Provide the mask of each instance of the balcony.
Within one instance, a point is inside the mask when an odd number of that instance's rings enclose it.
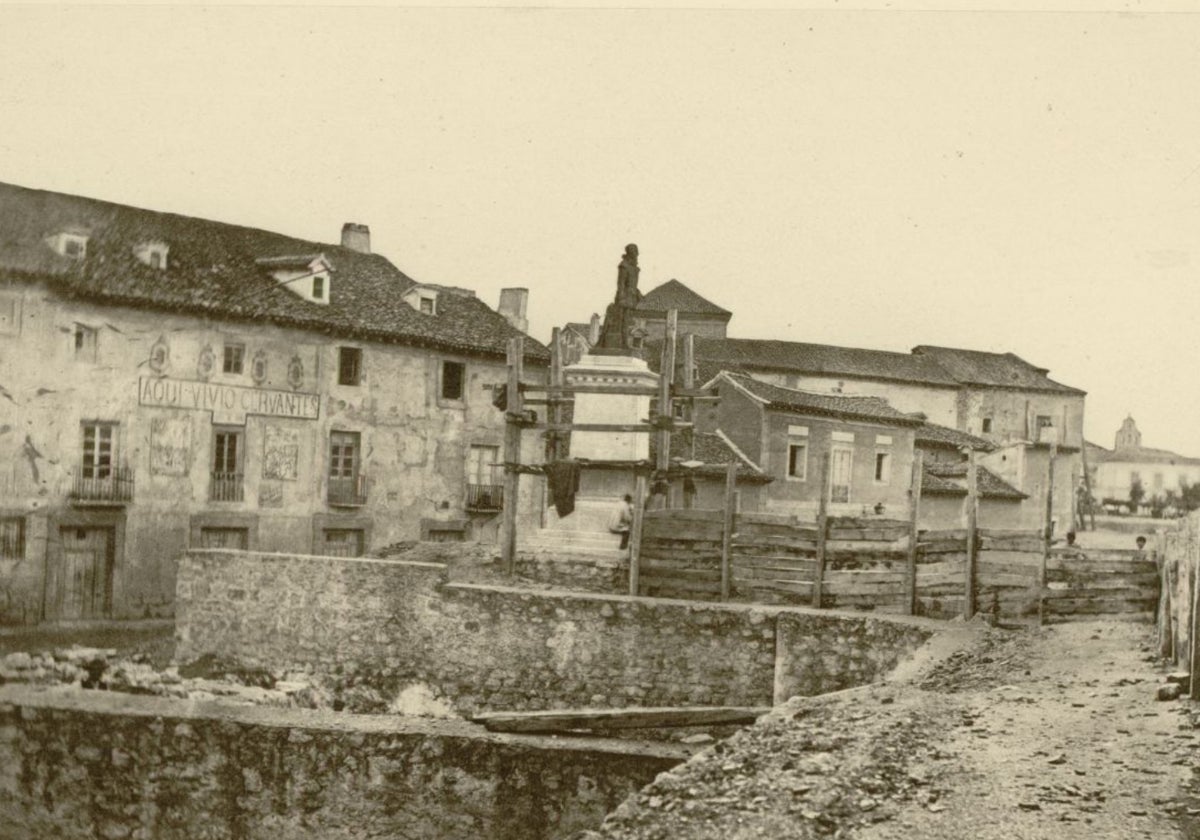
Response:
[[[93,506],[123,505],[132,501],[134,488],[133,471],[126,467],[115,469],[102,466],[79,466],[74,469],[72,487],[68,497],[73,504]]]
[[[349,478],[329,478],[327,503],[332,506],[343,507],[361,507],[367,504],[366,477],[360,474]]]
[[[244,489],[243,474],[226,472],[211,472],[209,500],[219,502],[240,502],[244,500]]]
[[[467,510],[479,512],[497,512],[503,509],[504,486],[497,484],[467,484],[467,499],[466,506]]]

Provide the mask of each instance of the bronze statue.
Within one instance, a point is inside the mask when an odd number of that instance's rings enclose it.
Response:
[[[615,300],[607,308],[599,342],[593,349],[593,353],[612,355],[627,355],[632,348],[629,334],[633,324],[633,312],[642,298],[637,288],[639,271],[638,262],[638,248],[636,244],[628,244],[618,268],[617,290]]]

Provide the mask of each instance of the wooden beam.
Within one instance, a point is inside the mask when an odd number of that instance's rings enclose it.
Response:
[[[657,386],[635,386],[631,385],[610,387],[589,385],[576,385],[546,386],[529,384],[522,387],[522,392],[530,394],[566,395],[583,393],[590,394],[624,395],[643,396],[657,396],[661,389]]]
[[[647,476],[640,471],[636,476],[633,498],[633,517],[629,545],[629,594],[636,597],[639,593],[640,557],[644,519],[644,511],[647,492]]]
[[[906,613],[912,615],[917,613],[916,585],[919,526],[919,514],[923,475],[923,453],[917,450],[914,454],[910,495],[909,543],[905,573],[905,595]]]
[[[683,372],[682,381],[683,392],[691,392],[695,387],[694,375],[695,361],[694,344],[695,334],[688,333],[683,336],[682,357]],[[676,391],[676,396],[680,395],[681,391]]]
[[[831,488],[831,453],[825,452],[821,460],[821,492],[818,511],[817,524],[816,563],[812,588],[812,606],[820,609],[822,602],[822,592],[826,561],[826,547],[828,532],[828,507]]]
[[[659,431],[658,427],[649,423],[633,424],[584,424],[562,423],[522,423],[522,428],[533,430],[562,431],[622,432],[638,432]],[[680,421],[673,423],[673,428],[677,429],[690,428],[693,424]]]
[[[722,535],[720,567],[721,583],[721,601],[729,601],[731,592],[730,567],[732,538],[735,525],[736,487],[737,465],[736,461],[731,461],[727,465],[724,496],[724,519]]]
[[[511,468],[506,471],[503,510],[503,536],[501,550],[502,564],[507,575],[514,576],[517,538],[517,514],[520,471]],[[523,409],[520,382],[523,370],[523,336],[510,339],[508,347],[507,415],[520,414]],[[521,464],[521,448],[522,426],[510,418],[506,420],[505,439],[505,463]]]
[[[976,607],[976,589],[978,538],[977,527],[978,499],[978,484],[976,451],[969,447],[967,454],[968,459],[967,474],[967,504],[965,582],[963,614],[965,619],[969,620],[974,616]]]
[[[588,709],[521,712],[492,712],[473,716],[471,720],[484,725],[489,731],[534,733],[589,729],[620,729],[750,724],[771,710],[769,706],[740,707],[734,706],[711,707],[662,707],[607,709]]]

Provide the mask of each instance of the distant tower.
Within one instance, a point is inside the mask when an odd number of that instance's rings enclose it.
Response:
[[[1139,448],[1141,445],[1141,435],[1132,416],[1128,416],[1123,422],[1115,437],[1115,449],[1119,450]]]

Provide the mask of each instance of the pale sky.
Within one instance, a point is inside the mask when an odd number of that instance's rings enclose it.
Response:
[[[920,343],[1014,352],[1088,393],[1086,435],[1107,447],[1125,413],[1134,413],[1147,444],[1200,456],[1200,397],[1195,320],[1200,307],[1200,14],[1125,13],[1012,11],[861,11],[829,1],[830,10],[411,9],[346,7],[0,7],[0,180],[336,242],[344,220],[370,224],[374,248],[419,281],[472,287],[493,306],[503,286],[529,286],[531,333],[545,341],[552,326],[601,312],[614,293],[617,262],[628,241],[640,246],[643,292],[673,277],[734,312],[730,334],[906,351]],[[1168,3],[1089,3],[1140,11],[1170,9]]]

